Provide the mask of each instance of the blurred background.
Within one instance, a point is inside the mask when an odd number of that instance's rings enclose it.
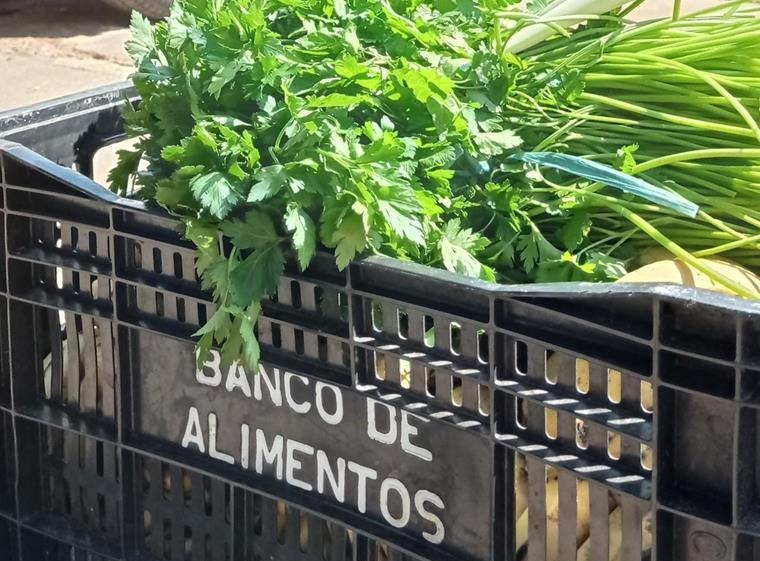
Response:
[[[0,111],[57,97],[86,89],[127,79],[131,71],[130,63],[124,52],[123,45],[128,36],[129,11],[112,8],[109,4],[118,6],[141,5],[153,10],[157,4],[169,0],[0,0],[0,64],[3,68],[0,83]],[[637,19],[646,19],[670,14],[672,0],[649,0],[636,14]],[[683,0],[684,12],[717,4],[720,0]]]

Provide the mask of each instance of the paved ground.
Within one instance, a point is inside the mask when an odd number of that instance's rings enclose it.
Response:
[[[98,0],[0,0],[0,63],[2,70],[0,82],[0,110],[7,109],[71,93],[88,88],[125,79],[130,73],[129,61],[123,51],[123,44],[128,35],[126,16],[101,6]],[[646,18],[668,13],[672,5],[671,0],[650,0],[639,13],[639,17]],[[684,0],[686,10],[716,3],[716,0]]]
[[[0,0],[0,110],[27,104],[126,79],[130,72],[130,63],[123,51],[123,44],[128,35],[128,17],[100,6],[97,0]]]

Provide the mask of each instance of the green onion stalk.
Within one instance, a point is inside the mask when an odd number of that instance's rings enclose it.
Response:
[[[699,205],[697,217],[688,218],[657,206],[617,195],[602,186],[564,178],[547,181],[553,192],[575,208],[587,211],[596,223],[589,234],[591,245],[613,254],[636,255],[657,244],[705,273],[715,281],[744,296],[756,297],[710,268],[700,258],[723,258],[757,270],[760,263],[760,22],[760,7],[751,7],[745,2],[728,2],[729,11],[705,11],[698,14],[640,24],[621,24],[604,20],[594,21],[573,33],[547,41],[521,54],[535,75],[540,75],[545,88],[537,93],[541,111],[517,96],[509,100],[511,110],[535,114],[527,133],[535,135],[537,148],[580,156],[610,165],[670,190]],[[530,212],[538,229],[549,232],[560,225],[558,218],[537,207]],[[573,80],[583,85],[560,102],[553,100],[552,92]]]

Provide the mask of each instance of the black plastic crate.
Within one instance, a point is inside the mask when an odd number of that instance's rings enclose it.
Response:
[[[71,544],[65,539],[60,540],[32,531],[24,530],[21,535],[21,551],[24,559],[31,559],[35,561],[116,561],[115,558],[104,556],[84,548],[77,547]]]
[[[13,521],[0,517],[0,556],[4,559],[16,559],[19,555],[17,530],[18,532],[18,527]]]
[[[233,532],[233,488],[229,483],[161,460],[138,454],[131,454],[129,466],[134,474],[131,500],[134,514],[134,549],[136,553],[152,555],[157,558],[169,561],[192,559],[232,560]]]
[[[35,421],[17,418],[17,441],[23,443],[18,451],[20,469],[17,478],[19,517],[24,526],[54,536],[65,535],[71,543],[117,559],[121,553],[121,537],[123,532],[121,451],[114,443]]]
[[[121,135],[120,108],[131,91],[116,86],[0,117],[0,146],[2,181],[0,295],[0,560],[324,561],[753,561],[760,553],[760,305],[674,286],[497,286],[383,258],[365,259],[339,273],[328,254],[320,256],[305,274],[291,266],[258,325],[263,364],[255,375],[236,366],[222,369],[216,354],[198,371],[191,336],[215,310],[195,276],[193,247],[179,236],[174,218],[114,195],[90,180],[95,152]]]

